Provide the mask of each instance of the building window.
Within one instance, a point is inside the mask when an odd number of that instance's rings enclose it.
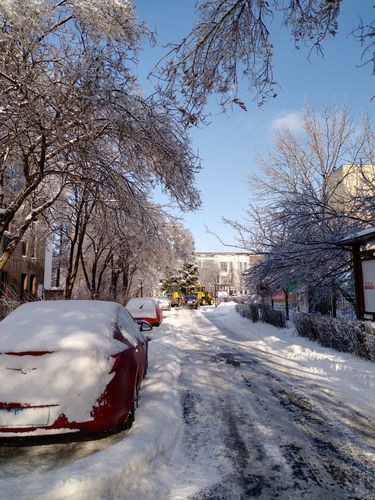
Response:
[[[224,272],[227,272],[228,270],[228,263],[226,262],[220,262],[220,270]]]
[[[3,237],[3,247],[4,251],[5,251],[10,243],[11,243],[12,239],[10,235],[4,234]]]
[[[27,283],[27,274],[23,273],[21,274],[20,293],[20,298],[22,301],[25,297],[26,299],[26,294],[28,290]]]
[[[34,234],[30,242],[30,255],[32,258],[36,258],[36,239]]]
[[[36,275],[32,275],[30,276],[30,280],[29,289],[30,295],[36,297],[37,295],[37,282]]]
[[[27,241],[25,240],[21,240],[21,255],[23,256],[27,256]]]
[[[6,291],[7,283],[7,277],[8,279],[7,272],[5,271],[1,271],[0,274],[0,295],[5,295]]]

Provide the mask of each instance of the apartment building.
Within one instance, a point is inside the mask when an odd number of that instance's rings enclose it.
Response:
[[[42,296],[44,275],[45,251],[45,245],[43,239],[38,237],[38,228],[36,223],[24,236],[17,247],[2,271],[0,271],[0,297],[5,297],[11,300],[17,300],[25,301]],[[12,238],[12,226],[5,233],[3,245],[6,245],[8,240]]]
[[[225,285],[231,295],[245,294],[247,291],[244,282],[243,274],[248,268],[252,266],[259,260],[259,256],[246,253],[225,252],[221,253],[213,252],[196,252],[195,255],[199,271],[201,281],[212,293],[217,285]]]
[[[339,167],[329,176],[327,184],[330,196],[330,205],[340,207],[346,206],[357,197],[362,197],[367,195],[365,194],[373,194],[375,183],[375,165],[369,164],[344,164]]]

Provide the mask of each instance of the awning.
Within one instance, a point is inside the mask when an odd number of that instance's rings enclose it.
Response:
[[[356,233],[352,233],[345,238],[335,243],[340,246],[357,245],[364,245],[370,242],[375,241],[375,228],[369,228]]]

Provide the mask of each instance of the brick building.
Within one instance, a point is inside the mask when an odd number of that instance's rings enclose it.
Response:
[[[45,251],[45,241],[40,236],[39,224],[35,223],[24,236],[18,245],[4,268],[0,273],[0,295],[10,300],[17,300],[25,301],[42,296],[44,275]],[[3,244],[6,245],[8,240],[12,237],[12,227],[7,232],[6,230]]]

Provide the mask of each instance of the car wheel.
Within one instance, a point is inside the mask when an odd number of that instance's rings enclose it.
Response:
[[[124,430],[127,430],[131,428],[135,419],[135,415],[136,405],[134,398],[133,399],[131,409],[124,423]]]
[[[139,404],[139,389],[137,387],[137,383],[135,384],[134,393],[134,402],[135,408],[138,408]]]
[[[118,433],[122,432],[131,428],[133,423],[135,419],[135,403],[133,399],[131,408],[127,416],[124,420],[119,423],[117,427],[111,430],[106,431],[105,434],[109,434],[109,435]]]
[[[138,406],[138,392],[139,392],[137,388],[137,378],[136,378],[134,387],[133,396],[131,407],[131,408],[127,416],[118,426],[115,430],[111,431],[108,432],[110,433],[118,433],[131,428],[135,420],[135,413],[136,409]]]
[[[138,368],[137,370],[134,384],[133,399],[135,406],[135,408],[138,408],[139,404],[139,386],[140,388],[139,378],[140,374]]]

